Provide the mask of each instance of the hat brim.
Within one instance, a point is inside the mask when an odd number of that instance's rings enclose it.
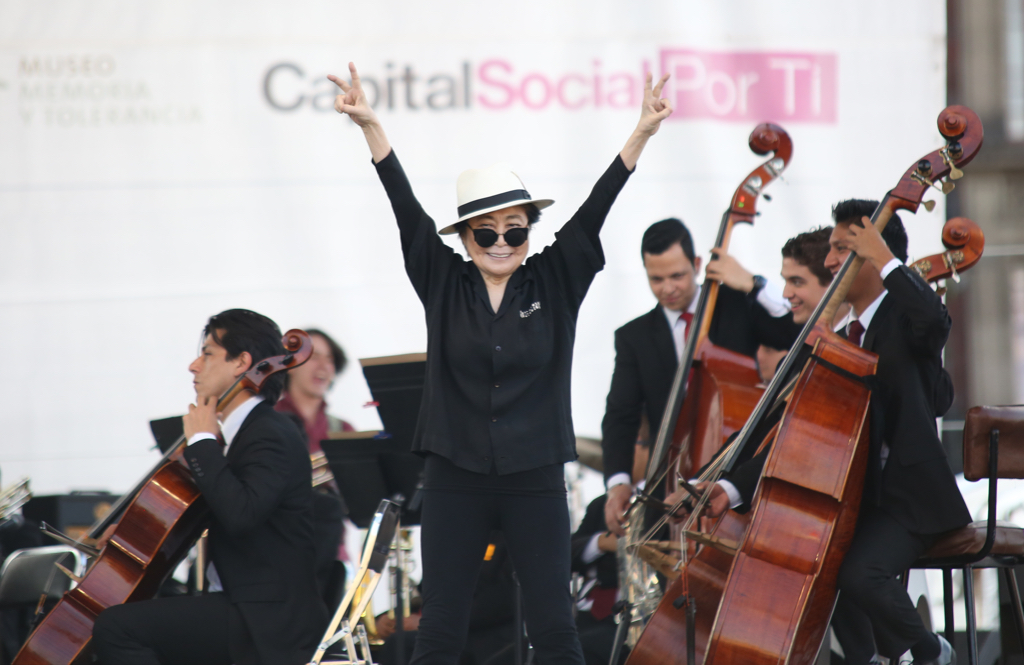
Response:
[[[529,204],[534,204],[539,210],[547,208],[555,202],[551,199],[524,199],[522,200],[508,202],[474,211],[462,216],[454,223],[442,228],[437,232],[441,235],[451,235],[457,232],[456,228],[458,224],[469,219],[502,209],[517,206]]]

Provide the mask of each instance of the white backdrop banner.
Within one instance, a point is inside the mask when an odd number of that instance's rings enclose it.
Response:
[[[183,412],[193,396],[188,370],[207,316],[230,307],[251,307],[287,327],[317,326],[333,333],[353,359],[425,350],[423,310],[405,277],[394,219],[358,128],[332,110],[335,87],[324,78],[354,61],[421,201],[439,223],[455,219],[455,178],[463,169],[510,161],[535,196],[554,198],[531,240],[538,252],[581,202],[635,126],[645,72],[672,74],[666,93],[678,109],[650,144],[604,227],[607,268],[597,278],[581,312],[574,368],[573,407],[577,434],[598,437],[613,361],[613,330],[654,306],[640,261],[639,240],[648,224],[671,215],[686,220],[705,256],[733,190],[761,160],[746,145],[753,126],[767,120],[783,125],[794,139],[794,160],[755,224],[734,233],[733,252],[753,271],[778,279],[779,250],[787,237],[830,221],[830,205],[843,198],[880,198],[921,155],[941,144],[934,122],[945,100],[945,17],[942,4],[927,0],[865,0],[855,3],[658,0],[646,4],[585,0],[529,0],[505,4],[385,0],[369,3],[305,0],[289,3],[8,0],[0,5],[0,338],[5,376],[0,394],[0,465],[5,483],[30,475],[37,493],[96,488],[123,491],[156,461],[147,421]],[[380,426],[354,362],[330,393],[331,410],[363,429]],[[943,207],[931,215],[906,216],[914,256],[938,251]]]

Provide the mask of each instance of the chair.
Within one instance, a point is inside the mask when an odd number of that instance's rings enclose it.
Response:
[[[912,567],[942,570],[946,639],[952,644],[954,632],[952,574],[953,569],[962,569],[967,626],[968,664],[978,664],[978,648],[973,581],[973,570],[977,568],[1000,568],[1009,591],[1017,627],[1018,638],[1024,649],[1024,611],[1013,568],[1024,561],[1024,529],[1012,523],[997,520],[997,490],[999,478],[1024,479],[1024,405],[1018,406],[982,406],[970,408],[965,421],[963,445],[964,475],[968,481],[989,478],[988,520],[973,523],[943,535]]]
[[[9,555],[0,569],[0,605],[37,604],[45,593],[47,600],[56,600],[72,587],[72,579],[58,568],[58,563],[79,578],[84,573],[86,565],[86,556],[65,544],[17,550]]]

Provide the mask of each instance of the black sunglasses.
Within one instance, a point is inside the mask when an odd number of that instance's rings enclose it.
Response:
[[[503,236],[507,244],[512,247],[518,247],[524,244],[527,240],[529,227],[514,227],[506,230],[505,234],[499,234],[492,229],[488,228],[472,229],[476,243],[483,248],[490,247],[496,243],[499,236]]]

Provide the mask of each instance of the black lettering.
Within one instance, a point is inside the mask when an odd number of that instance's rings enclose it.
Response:
[[[314,110],[322,112],[330,111],[334,110],[334,101],[337,95],[343,92],[334,83],[324,77],[319,77],[314,84],[314,93],[311,99],[311,105]]]
[[[281,63],[269,68],[265,76],[263,88],[265,98],[268,104],[274,108],[281,111],[293,111],[298,109],[305,100],[304,95],[299,94],[292,103],[288,104],[277,100],[272,93],[272,79],[280,72],[287,71],[291,72],[301,79],[304,77],[304,72],[296,65],[289,63]]]
[[[388,76],[386,80],[387,88],[387,106],[389,110],[393,110],[394,106],[394,95],[393,84],[395,79],[391,74],[391,70],[393,66],[391,62],[387,62],[386,66],[388,70]]]
[[[412,91],[413,82],[417,80],[417,78],[413,72],[411,66],[406,65],[403,80],[405,83],[405,90],[406,106],[411,110],[418,110],[419,108],[413,100],[413,89]]]
[[[456,105],[456,80],[451,76],[443,74],[439,74],[431,77],[428,81],[428,86],[429,92],[427,96],[427,103],[428,107],[435,110],[439,109],[454,108]]]

